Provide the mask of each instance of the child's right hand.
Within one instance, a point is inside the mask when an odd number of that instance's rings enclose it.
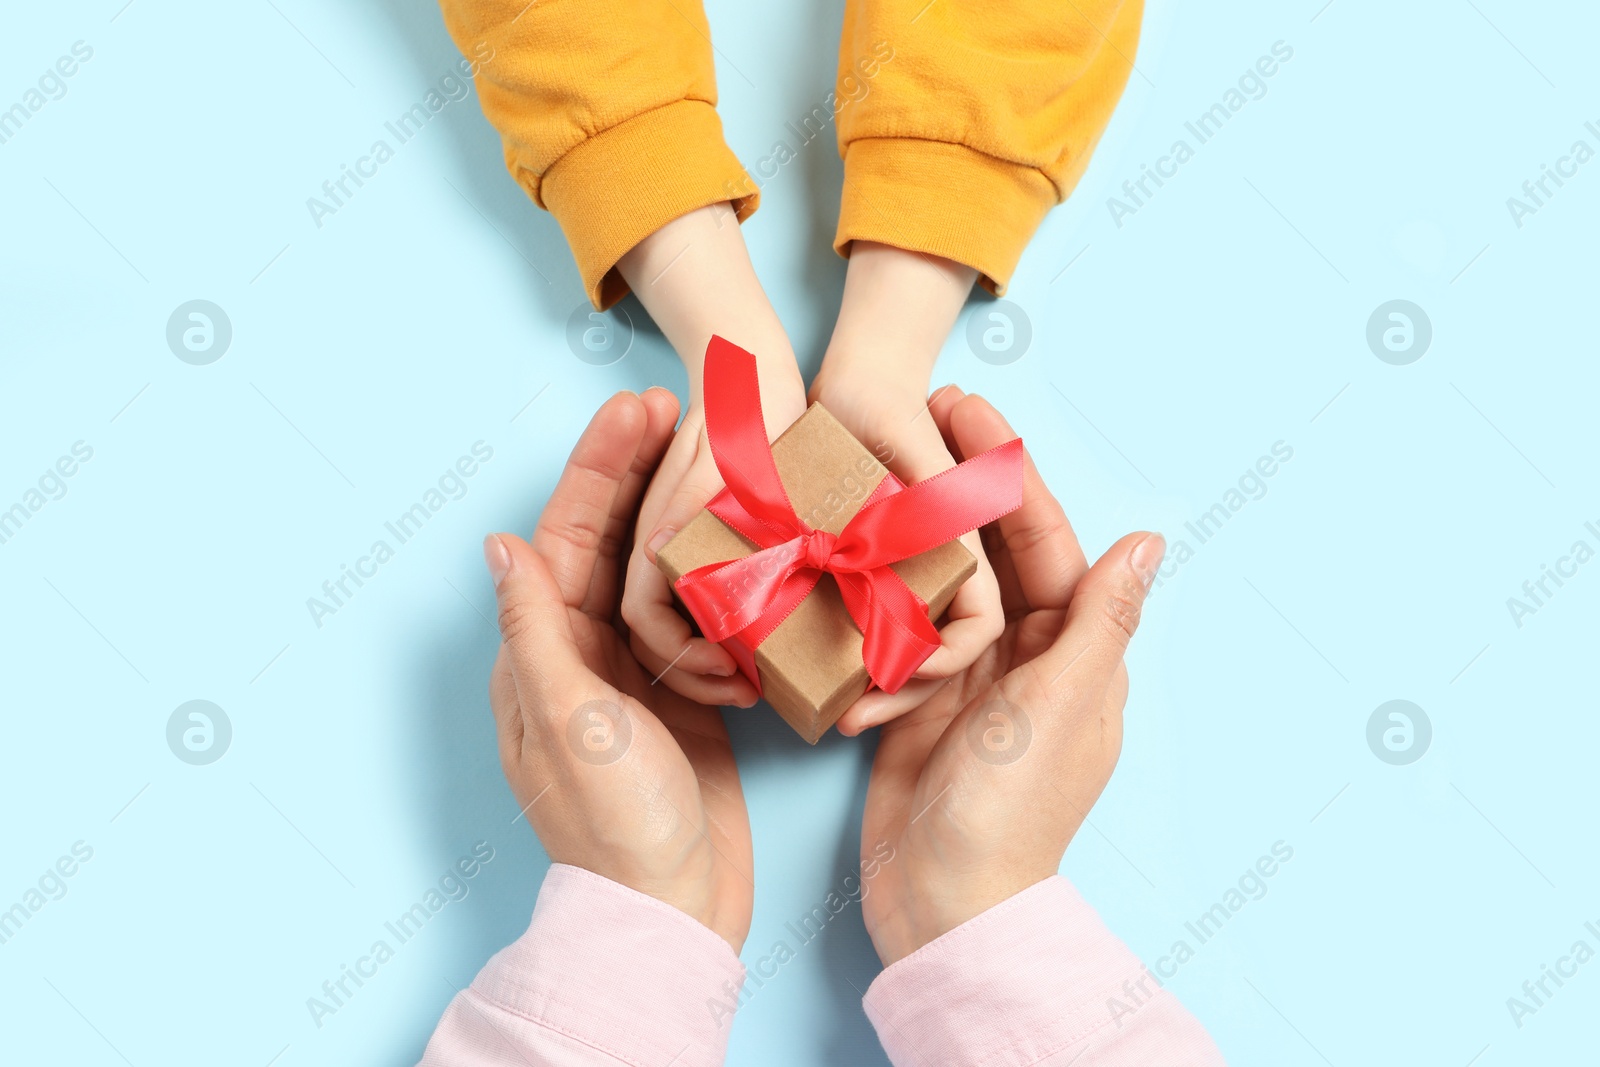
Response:
[[[715,643],[693,636],[690,624],[677,608],[670,585],[655,564],[655,551],[697,514],[723,486],[705,436],[701,404],[704,354],[712,335],[720,335],[756,355],[764,421],[770,441],[804,413],[807,398],[791,344],[756,277],[737,222],[726,205],[715,205],[688,213],[649,236],[619,260],[618,269],[684,362],[689,384],[689,408],[645,496],[634,530],[621,607],[633,653],[658,682],[701,704],[752,706],[757,698],[754,686],[739,674],[732,656]]]
[[[705,435],[702,409],[697,402],[691,406],[646,493],[636,525],[634,545],[629,560],[621,611],[631,633],[631,650],[652,675],[678,693],[702,704],[752,707],[759,697],[751,682],[738,673],[734,658],[716,643],[692,634],[690,624],[678,609],[666,578],[656,565],[656,553],[724,487]],[[791,359],[761,370],[762,403],[769,436],[773,439],[804,412],[806,402],[800,377]]]

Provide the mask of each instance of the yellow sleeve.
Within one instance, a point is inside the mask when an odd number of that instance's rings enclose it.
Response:
[[[1133,69],[1144,0],[991,0],[982,4],[930,0],[847,0],[836,93],[839,147],[844,160],[844,186],[835,249],[847,257],[852,240],[869,240],[945,257],[977,269],[986,288],[1002,293],[1027,243],[1050,208],[1065,199],[1081,176]]]
[[[458,47],[472,64],[483,111],[502,137],[508,170],[535,202],[554,215],[568,240],[590,299],[602,310],[623,297],[628,289],[614,266],[625,253],[669,221],[712,203],[731,202],[741,221],[757,207],[757,189],[725,142],[718,114],[709,26],[698,0],[441,0],[446,24]]]

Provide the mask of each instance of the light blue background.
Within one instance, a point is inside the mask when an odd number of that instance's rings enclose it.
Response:
[[[478,544],[486,530],[530,528],[579,429],[609,393],[684,381],[670,349],[644,323],[628,357],[604,369],[574,359],[563,326],[583,295],[558,228],[511,183],[475,98],[452,104],[319,230],[304,205],[458,58],[426,0],[188,2],[12,4],[0,42],[0,107],[10,106],[78,39],[95,55],[0,152],[0,507],[9,507],[80,439],[95,455],[0,552],[1,909],[81,839],[95,855],[0,953],[0,1060],[84,1064],[392,1065],[413,1062],[454,989],[524,927],[546,861],[500,777],[484,690],[497,639]],[[1093,556],[1130,528],[1161,528],[1174,540],[1280,440],[1294,457],[1157,591],[1129,660],[1133,681],[1122,764],[1062,867],[1132,948],[1153,962],[1277,840],[1295,855],[1171,983],[1236,1065],[1544,1064],[1592,1056],[1600,964],[1587,966],[1519,1030],[1505,1003],[1600,919],[1594,821],[1597,563],[1517,627],[1505,603],[1600,519],[1594,443],[1597,161],[1517,228],[1505,202],[1600,120],[1593,7],[1484,0],[1185,3],[1153,2],[1128,91],[1083,183],[1030,245],[1010,293],[1034,324],[1033,347],[1009,367],[981,363],[957,328],[936,374],[993,398],[1021,431]],[[747,962],[852,871],[871,743],[829,738],[813,751],[765,711],[732,718],[754,823],[759,894]],[[735,152],[752,162],[831,89],[840,3],[711,4],[725,124]],[[858,1000],[877,964],[853,908],[740,1011],[729,1061],[765,1065],[883,1062]],[[830,250],[841,166],[822,139],[768,183],[747,240],[810,375],[827,339],[844,269]],[[451,904],[319,1030],[305,1003],[480,839],[497,850],[464,902]],[[345,608],[315,627],[306,603],[479,439],[495,457]],[[1294,57],[1138,214],[1114,224],[1106,202],[1281,39]],[[179,763],[164,740],[170,712],[189,699],[215,700],[233,721],[232,749],[211,767]],[[1368,715],[1395,697],[1417,702],[1433,723],[1432,747],[1409,767],[1380,763],[1365,741]],[[165,345],[167,316],[195,297],[224,307],[235,335],[220,363],[190,367]],[[1391,367],[1366,347],[1367,317],[1396,297],[1424,307],[1435,337],[1419,363]]]

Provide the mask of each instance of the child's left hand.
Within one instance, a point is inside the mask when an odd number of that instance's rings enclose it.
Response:
[[[819,402],[906,484],[919,482],[957,465],[929,410],[930,400],[919,391],[912,392],[903,380],[891,381],[876,373],[830,375],[827,364],[811,391],[810,399]],[[939,649],[915,672],[915,679],[944,679],[965,670],[1000,637],[1005,622],[997,579],[984,551],[978,530],[960,538],[978,562],[977,572],[962,585],[948,607]],[[857,730],[887,722],[921,704],[926,696],[912,683],[895,695],[872,689],[844,713]]]
[[[906,484],[922,481],[956,465],[952,450],[929,411],[928,385],[933,366],[975,280],[977,272],[956,262],[859,240],[853,245],[839,317],[822,367],[810,391],[810,400],[819,401]],[[941,632],[942,646],[917,670],[917,679],[946,679],[968,668],[1000,636],[1005,622],[997,580],[975,531],[961,540],[978,561],[978,571],[960,588],[947,611],[947,623]],[[919,703],[910,684],[897,695],[871,690],[846,712],[844,720],[858,730],[898,717]]]

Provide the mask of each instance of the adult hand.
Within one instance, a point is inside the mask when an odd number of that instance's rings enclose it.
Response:
[[[655,564],[655,553],[724,487],[705,438],[701,399],[705,348],[715,333],[756,354],[764,420],[770,438],[775,438],[805,411],[806,397],[792,347],[755,275],[737,223],[727,205],[720,204],[688,213],[645,239],[619,261],[618,268],[684,362],[689,384],[689,409],[644,498],[637,522],[637,536],[628,564],[621,612],[631,632],[631,646],[640,663],[664,684],[702,704],[749,707],[758,700],[754,685],[738,674],[734,658],[717,644],[693,635],[689,622],[677,609],[670,586]]]
[[[1089,567],[1065,515],[1029,459],[1025,464],[1024,505],[983,532],[1001,587],[1007,621],[1001,638],[966,670],[944,681],[911,682],[920,705],[883,727],[869,783],[861,837],[863,862],[875,866],[872,892],[863,899],[865,925],[885,966],[1056,872],[1065,849],[1107,782],[1119,755],[1128,682],[1123,654],[1137,626],[1146,591],[1165,550],[1159,534],[1129,534]],[[974,455],[1017,436],[988,402],[950,388],[930,405],[933,418],[955,455]],[[865,723],[859,714],[840,720],[841,733],[857,734]],[[893,861],[880,862],[884,842],[893,848]]]
[[[859,240],[853,244],[840,314],[823,364],[810,393],[906,484],[922,481],[954,466],[956,461],[928,411],[928,383],[939,352],[974,283],[977,272],[953,261]],[[970,666],[1000,636],[1004,623],[999,586],[976,531],[961,538],[978,562],[978,570],[957,592],[947,610],[939,649],[917,670],[917,678],[947,678]],[[882,723],[917,706],[916,690],[895,694],[871,690],[846,713],[864,726]]]
[[[498,599],[502,643],[489,686],[503,768],[516,798],[552,860],[581,867],[679,908],[726,939],[737,953],[749,930],[753,897],[751,831],[731,746],[718,710],[698,705],[656,684],[630,653],[616,623],[622,556],[643,489],[666,448],[679,410],[675,396],[654,388],[641,396],[619,393],[599,410],[577,444],[534,532],[531,545],[512,534],[491,534],[483,548]]]

